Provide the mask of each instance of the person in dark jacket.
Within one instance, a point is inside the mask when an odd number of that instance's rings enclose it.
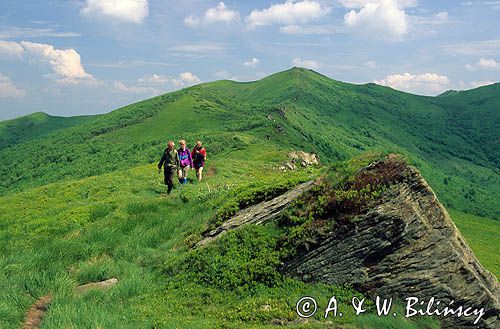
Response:
[[[197,178],[199,182],[202,180],[202,174],[206,159],[206,151],[205,147],[202,146],[202,141],[198,141],[193,149],[192,154],[193,163]]]
[[[187,148],[185,140],[181,140],[179,141],[180,147],[177,151],[179,162],[180,169],[178,169],[178,178],[180,183],[183,184],[187,184],[187,178],[188,172],[190,168],[193,168],[193,162],[191,154],[191,151]]]
[[[177,150],[175,149],[175,145],[173,141],[169,141],[167,146],[159,163],[158,164],[158,171],[160,174],[162,166],[164,167],[164,183],[168,188],[167,193],[170,194],[172,190],[173,186],[173,179],[176,171],[180,163]]]

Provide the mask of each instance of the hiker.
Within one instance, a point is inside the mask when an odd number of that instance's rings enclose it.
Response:
[[[201,141],[197,141],[195,147],[193,148],[192,155],[193,163],[197,178],[199,182],[202,180],[202,174],[206,158],[206,149],[202,146],[202,142]]]
[[[180,164],[177,150],[175,149],[175,145],[173,141],[169,141],[162,157],[158,165],[158,173],[161,173],[161,167],[164,166],[164,184],[168,186],[167,194],[171,193],[173,186],[173,180],[174,174]]]
[[[187,182],[187,178],[188,172],[190,168],[193,168],[193,163],[191,153],[189,149],[187,148],[185,140],[181,140],[179,141],[180,147],[177,152],[178,153],[179,161],[178,179],[181,184],[186,184]]]

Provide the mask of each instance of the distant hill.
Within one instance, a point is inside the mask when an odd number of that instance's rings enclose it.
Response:
[[[417,96],[374,84],[356,85],[333,80],[309,69],[293,68],[253,82],[218,81],[199,85],[143,101],[100,116],[79,118],[49,118],[37,124],[20,117],[20,123],[1,129],[4,146],[0,152],[2,159],[0,194],[10,193],[27,188],[65,179],[86,177],[155,161],[168,139],[205,140],[213,156],[231,156],[231,150],[265,148],[288,150],[299,149],[318,153],[324,162],[345,159],[366,150],[388,150],[406,154],[422,171],[447,206],[483,216],[499,217],[494,205],[500,197],[499,153],[500,83],[443,97],[431,97]],[[28,133],[24,133],[26,125],[31,125]]]
[[[414,289],[417,277],[425,281],[420,286],[438,296],[451,291],[446,287],[435,290],[436,284],[472,288],[470,295],[483,292],[469,280],[463,280],[464,273],[478,265],[465,249],[462,241],[455,248],[445,242],[457,238],[454,227],[425,182],[435,191],[481,264],[499,278],[500,223],[499,219],[500,182],[498,145],[500,88],[498,84],[442,97],[417,96],[373,84],[356,85],[333,80],[309,69],[294,68],[253,82],[218,81],[202,84],[132,104],[103,115],[62,119],[40,113],[0,123],[0,288],[0,328],[18,328],[31,321],[30,309],[43,314],[42,328],[268,328],[284,325],[291,328],[343,327],[357,329],[399,328],[418,329],[439,327],[436,317],[378,317],[372,309],[357,317],[353,309],[343,306],[343,316],[325,319],[322,310],[305,322],[297,316],[297,301],[304,296],[313,296],[323,308],[334,295],[342,305],[348,305],[354,296],[361,299],[366,292],[364,288],[340,286],[327,281],[314,283],[284,275],[282,266],[295,255],[314,250],[320,240],[343,242],[354,236],[359,242],[334,244],[327,258],[339,263],[338,250],[343,248],[363,262],[363,268],[351,262],[345,275],[361,280],[368,276],[353,277],[351,269],[365,269],[381,280],[394,279],[394,272]],[[196,140],[201,139],[209,152],[202,184],[198,184],[190,171],[188,185],[175,184],[173,193],[168,195],[156,165],[168,140],[186,139],[191,147]],[[284,212],[266,225],[248,225],[228,233],[201,248],[190,249],[221,224],[232,227],[231,218],[243,218],[257,208],[275,214],[277,208]],[[291,150],[318,153],[322,166],[283,170]],[[313,186],[303,201],[294,199],[286,209],[275,197],[296,186]],[[404,154],[387,158],[406,160],[420,169],[421,177],[399,169],[400,160],[373,167],[388,152]],[[78,293],[75,287],[116,277],[117,284],[109,289]],[[378,273],[375,266],[391,259],[387,253],[401,255],[390,270]],[[48,309],[39,305],[44,298],[52,301]],[[404,245],[414,248],[411,254],[404,252]],[[405,310],[396,306],[398,315]],[[367,172],[368,165],[377,172]]]
[[[81,124],[92,118],[89,116],[61,117],[49,115],[43,112],[37,112],[29,115],[10,120],[0,122],[0,148],[4,148],[13,145],[22,143],[40,137],[45,136],[50,133]]]
[[[462,91],[453,90],[449,89],[451,90],[448,90],[438,95],[437,97],[441,97],[452,96],[457,94],[461,92]]]

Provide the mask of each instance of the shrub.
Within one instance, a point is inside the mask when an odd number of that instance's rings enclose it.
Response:
[[[278,269],[281,264],[276,248],[276,239],[272,231],[268,227],[254,226],[248,226],[238,230],[229,232],[217,241],[203,248],[191,251],[182,258],[167,265],[166,270],[168,274],[187,275],[199,283],[223,289],[233,289],[240,287],[250,289],[258,285],[273,286],[283,281]]]
[[[327,175],[323,176],[319,185],[294,203],[288,210],[283,213],[279,220],[280,226],[284,227],[288,232],[280,242],[282,257],[287,258],[303,250],[307,250],[313,245],[317,244],[320,238],[339,225],[344,225],[351,219],[364,213],[382,200],[383,194],[390,185],[404,178],[405,169],[407,165],[403,157],[391,156],[372,163],[369,167],[365,167],[377,157],[371,155],[335,165],[333,170]]]

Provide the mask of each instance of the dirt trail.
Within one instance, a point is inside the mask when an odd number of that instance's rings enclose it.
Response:
[[[35,302],[27,313],[25,320],[23,324],[22,329],[38,329],[49,306],[52,301],[52,297],[50,293],[38,299],[36,302]],[[99,289],[105,289],[111,287],[119,281],[115,278],[112,278],[107,280],[103,281],[85,284],[79,286],[75,289],[77,293],[82,293],[94,288]]]

